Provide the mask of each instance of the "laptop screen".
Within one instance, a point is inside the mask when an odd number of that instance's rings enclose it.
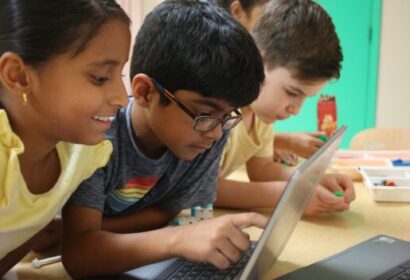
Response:
[[[283,249],[312,196],[316,187],[328,166],[334,154],[337,149],[346,130],[346,126],[342,126],[317,152],[305,161],[294,171],[289,180],[286,187],[273,212],[268,223],[259,240],[254,252],[242,273],[240,279],[262,279],[273,264]]]

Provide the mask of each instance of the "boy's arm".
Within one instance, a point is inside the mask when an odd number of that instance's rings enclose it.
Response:
[[[274,149],[281,149],[288,150],[304,158],[309,158],[316,150],[322,146],[326,142],[324,142],[317,137],[324,134],[321,132],[314,132],[310,133],[279,133],[275,135],[274,140]]]
[[[294,168],[289,167],[285,167],[278,163],[274,162],[272,156],[267,157],[253,157],[246,162],[246,168],[248,176],[250,181],[260,182],[275,181],[287,181],[294,170]]]
[[[123,234],[112,233],[101,229],[102,223],[102,213],[95,209],[70,205],[66,205],[63,211],[63,234],[62,253],[63,263],[69,274],[75,278],[81,278],[87,276],[119,273],[144,264],[160,260],[170,256],[166,251],[167,230],[147,233]]]
[[[154,207],[150,207],[137,212],[121,216],[111,217],[104,217],[102,224],[102,229],[105,230],[118,233],[128,233],[144,231],[156,229],[161,227],[165,225],[178,214],[178,211],[168,211],[159,209]]]
[[[255,208],[274,207],[284,189],[286,182],[241,182],[220,178],[218,183],[217,194],[217,199],[215,203],[216,207],[235,208],[245,209],[250,208]],[[324,176],[321,183],[325,186],[318,185],[312,198],[308,204],[304,212],[305,216],[344,211],[348,210],[351,202],[355,199],[355,195],[352,182],[347,176],[336,174],[328,174]],[[343,197],[339,197],[334,194],[335,191],[342,191],[344,193]]]
[[[219,178],[217,188],[217,198],[215,202],[216,207],[243,209],[273,207],[277,202],[286,184],[284,181],[268,182],[243,182],[221,178]]]
[[[265,227],[267,221],[266,217],[253,213],[245,213],[234,215],[227,215],[214,219],[190,225],[175,227],[167,227],[162,229],[140,233],[126,234],[111,233],[101,230],[102,213],[94,209],[76,206],[68,205],[63,209],[63,236],[62,253],[63,263],[69,274],[75,278],[80,278],[93,275],[107,275],[120,273],[139,266],[178,256],[200,262],[208,262],[219,268],[227,268],[232,263],[238,261],[242,252],[248,249],[250,245],[249,236],[244,234],[240,229],[251,226]]]

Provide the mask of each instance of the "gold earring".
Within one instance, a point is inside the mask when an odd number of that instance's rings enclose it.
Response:
[[[26,106],[28,102],[27,94],[26,93],[22,93],[23,105],[24,106]]]

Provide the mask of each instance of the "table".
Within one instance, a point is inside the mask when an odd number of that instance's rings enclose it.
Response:
[[[274,278],[301,267],[308,265],[345,249],[378,234],[384,234],[410,241],[410,203],[399,203],[393,202],[387,203],[374,202],[369,195],[366,188],[360,183],[355,183],[356,199],[352,204],[350,211],[345,212],[307,218],[303,218],[298,224],[283,252],[268,273],[267,279]],[[41,256],[31,253],[15,267],[20,279],[70,279],[61,263],[51,264],[37,270],[30,267],[31,260],[35,257],[43,257],[56,255],[57,251],[51,251]],[[250,228],[246,230],[250,235],[252,240],[257,240],[262,230],[255,228]],[[236,213],[240,211],[220,209],[215,209],[216,216],[228,213]],[[269,215],[271,209],[257,209],[258,212]]]
[[[283,251],[274,265],[269,271],[266,279],[270,279],[275,278],[301,267],[309,265],[343,250],[355,244],[368,239],[378,234],[384,234],[410,241],[410,203],[384,202],[375,202],[369,195],[365,186],[361,183],[355,183],[356,199],[351,205],[350,211],[345,212],[306,218],[303,218],[298,224]],[[256,228],[251,228],[247,230],[252,239],[256,240],[261,235],[261,230]],[[232,211],[218,211],[217,214],[227,213]],[[265,215],[270,211],[265,210]]]

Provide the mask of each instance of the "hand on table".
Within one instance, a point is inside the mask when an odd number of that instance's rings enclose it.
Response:
[[[348,210],[351,202],[355,199],[355,193],[352,180],[349,176],[341,174],[325,174],[322,179],[320,183],[316,188],[316,190],[311,200],[305,210],[304,215],[313,215],[325,213],[338,212]],[[335,195],[335,192],[343,192],[343,195],[339,197]]]

